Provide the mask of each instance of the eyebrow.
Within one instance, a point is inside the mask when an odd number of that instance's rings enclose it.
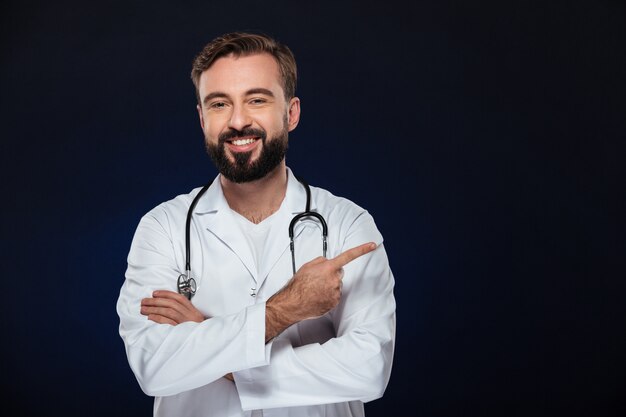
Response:
[[[228,97],[226,93],[221,92],[217,91],[218,92],[213,92],[205,96],[203,100],[203,104],[205,105],[211,100],[215,98],[224,98]]]
[[[266,95],[271,97],[275,97],[274,96],[273,92],[267,89],[263,88],[254,88],[247,91],[246,94],[247,95],[261,94]]]
[[[268,89],[262,88],[254,88],[249,90],[244,94],[247,96],[257,94],[261,94],[266,95],[270,97],[275,97],[272,91]],[[211,100],[217,98],[228,98],[228,95],[223,92],[217,91],[206,95],[203,100],[203,104],[205,105]]]

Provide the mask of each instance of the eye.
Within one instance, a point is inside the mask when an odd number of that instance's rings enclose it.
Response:
[[[250,100],[250,104],[262,104],[266,103],[267,100],[266,100],[262,98],[254,98]]]
[[[226,104],[227,103],[220,101],[216,101],[218,102],[214,102],[210,103],[209,107],[212,109],[221,109],[225,108]]]

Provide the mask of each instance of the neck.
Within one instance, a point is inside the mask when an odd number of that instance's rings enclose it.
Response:
[[[220,176],[221,185],[225,198],[231,209],[245,217],[253,223],[258,224],[278,210],[285,196],[287,184],[287,173],[284,159],[278,166],[264,177],[255,181],[244,183],[235,183],[225,178],[224,176]]]

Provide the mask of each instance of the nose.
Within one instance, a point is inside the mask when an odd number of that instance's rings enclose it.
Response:
[[[246,110],[244,106],[239,105],[235,105],[232,109],[232,113],[231,113],[228,126],[232,129],[239,131],[243,130],[244,128],[248,127],[253,123],[249,114]]]

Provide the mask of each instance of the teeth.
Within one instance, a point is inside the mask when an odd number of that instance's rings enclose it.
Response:
[[[255,143],[255,139],[238,139],[240,140],[236,140],[232,141],[233,144],[237,146],[241,146],[253,143],[254,141]]]

